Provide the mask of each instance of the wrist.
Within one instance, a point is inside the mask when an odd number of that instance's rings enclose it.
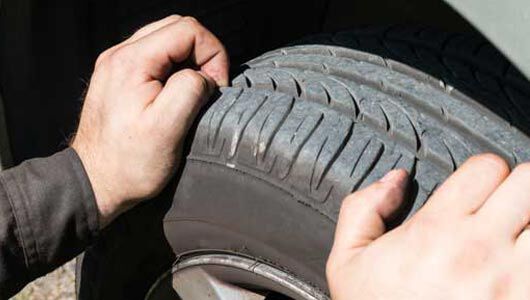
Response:
[[[103,160],[96,158],[93,152],[74,141],[71,147],[76,151],[82,163],[91,185],[97,207],[99,214],[99,220],[100,228],[104,228],[109,224],[118,216],[129,208],[125,203],[126,203],[112,186],[112,180],[106,180],[108,173],[106,170],[97,164]]]

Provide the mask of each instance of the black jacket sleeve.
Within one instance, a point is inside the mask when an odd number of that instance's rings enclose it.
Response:
[[[92,189],[82,164],[75,151],[69,148],[50,157],[30,160],[23,163],[19,166],[0,173],[0,299],[7,299],[32,280],[49,272],[79,254],[98,232],[98,213]]]

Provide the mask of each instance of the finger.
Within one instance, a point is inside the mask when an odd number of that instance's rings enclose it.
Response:
[[[489,227],[493,234],[497,234],[514,238],[526,227],[530,220],[530,163],[518,165],[510,175],[498,188],[477,212],[476,215],[478,222]]]
[[[154,114],[166,124],[169,128],[174,129],[187,130],[192,123],[201,107],[202,107],[214,90],[215,84],[211,78],[204,74],[190,69],[184,69],[174,74],[169,78],[164,87],[151,106]]]
[[[332,252],[337,253],[346,253],[356,249],[363,248],[385,233],[385,220],[391,216],[400,206],[403,200],[407,183],[407,172],[403,170],[395,170],[390,172],[379,181],[347,197],[342,205],[340,212],[335,235],[335,239]]]
[[[128,43],[136,42],[138,40],[168,25],[176,22],[183,18],[179,15],[171,15],[167,17],[149,24],[143,27],[138,30],[128,39],[125,41]]]
[[[482,154],[469,159],[452,175],[440,186],[419,213],[435,213],[444,212],[444,217],[468,215],[477,211],[495,190],[507,177],[510,171],[509,165],[501,158],[493,154]]]
[[[205,74],[214,79],[219,86],[226,86],[228,83],[228,74],[229,60],[225,48],[217,38],[197,21],[189,17],[183,17],[179,21],[170,24],[138,40],[130,45],[135,61],[149,77],[159,80],[164,80],[173,64],[182,62],[190,58]]]

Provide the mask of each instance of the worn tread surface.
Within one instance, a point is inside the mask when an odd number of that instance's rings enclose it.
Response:
[[[423,77],[427,74],[439,79],[448,84],[447,88],[455,88],[469,97],[484,105],[527,134],[530,134],[530,104],[528,100],[530,93],[530,85],[524,77],[496,48],[483,38],[473,35],[457,33],[450,33],[426,27],[410,26],[387,26],[377,28],[369,27],[367,28],[309,37],[296,43],[308,43],[327,44],[352,48],[379,55],[394,63],[394,69],[407,69],[409,65],[422,72],[413,71],[408,74]]]
[[[529,119],[522,107],[527,104],[528,84],[498,53],[492,52],[490,45],[449,35],[429,31],[390,27],[383,29],[364,30],[317,37],[304,41],[328,45],[300,45],[269,52],[249,62],[246,70],[233,81],[232,87],[223,89],[221,96],[204,115],[197,130],[190,158],[216,163],[237,169],[293,192],[309,206],[331,219],[335,219],[342,199],[345,195],[374,181],[393,168],[406,168],[412,175],[415,189],[409,213],[417,210],[440,183],[467,158],[475,153],[492,152],[499,154],[513,165],[530,159],[530,139],[523,133],[528,127]],[[361,48],[381,55],[347,48]],[[479,95],[481,100],[474,100],[470,97]],[[438,79],[430,74],[443,74]],[[487,109],[494,109],[500,116]],[[408,65],[418,66],[422,71]]]

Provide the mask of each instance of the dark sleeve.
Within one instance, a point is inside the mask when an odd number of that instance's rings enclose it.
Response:
[[[32,280],[47,273],[80,253],[98,232],[98,213],[92,189],[79,157],[73,149],[67,149],[50,157],[30,160],[23,163],[19,166],[0,173],[0,299],[5,299],[11,296]]]

